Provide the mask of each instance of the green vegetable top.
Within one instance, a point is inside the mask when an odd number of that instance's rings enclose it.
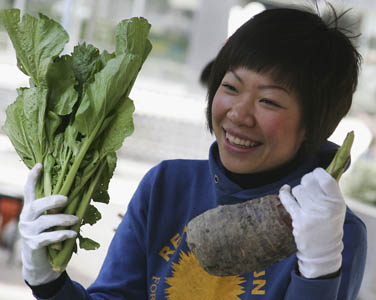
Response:
[[[68,35],[60,24],[40,13],[37,18],[24,13],[21,21],[19,9],[0,10],[0,21],[7,31],[15,49],[19,69],[30,78],[30,87],[19,87],[17,100],[6,109],[7,118],[3,128],[21,158],[29,169],[39,162],[43,164],[43,175],[37,186],[37,197],[55,194],[67,195],[70,201],[64,213],[76,214],[82,219],[82,223],[94,224],[101,216],[89,200],[109,202],[108,186],[116,165],[116,151],[122,146],[124,139],[134,131],[132,115],[134,110],[133,102],[129,98],[129,94],[139,72],[151,49],[151,44],[147,37],[151,26],[144,17],[122,20],[115,29],[116,46],[114,53],[101,52],[92,45],[78,44],[70,55],[60,55],[69,39]],[[67,263],[68,253],[60,255],[50,251],[52,265],[58,270]],[[81,237],[81,247],[92,249],[98,247],[95,242]],[[74,248],[71,244],[68,252]],[[79,231],[79,227],[73,230]]]

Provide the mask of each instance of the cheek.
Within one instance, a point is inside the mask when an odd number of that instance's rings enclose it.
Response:
[[[214,97],[211,110],[212,114],[212,118],[213,126],[214,126],[222,120],[226,114],[226,107],[225,102],[222,96],[217,91],[217,93]]]
[[[262,123],[261,127],[263,128],[264,133],[268,136],[272,136],[276,135],[277,136],[284,132],[285,132],[285,127],[290,127],[286,124],[290,122],[289,121],[287,117],[279,115],[265,115],[261,118],[260,122]]]
[[[298,138],[299,130],[300,126],[299,121],[286,115],[274,115],[267,117],[263,118],[262,123],[263,121],[263,129],[265,136],[269,138],[269,141],[283,147],[288,145],[291,143],[295,143]]]

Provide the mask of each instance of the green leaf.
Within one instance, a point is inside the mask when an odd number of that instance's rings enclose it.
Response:
[[[87,85],[83,93],[83,98],[77,111],[73,125],[79,132],[85,136],[90,134],[98,124],[98,122],[103,122],[107,115],[117,106],[119,101],[126,93],[130,84],[136,76],[140,65],[140,58],[137,56],[124,54],[112,59],[108,61],[107,65],[99,72],[95,76],[95,81]]]
[[[123,53],[131,53],[140,56],[141,61],[139,66],[139,70],[140,70],[144,62],[152,49],[152,45],[147,38],[150,31],[151,26],[145,18],[141,17],[133,17],[135,18],[127,19],[122,21],[117,25],[115,29],[116,43],[116,55],[119,55]],[[133,87],[134,79],[128,87],[129,91]],[[129,92],[126,94],[129,95]]]
[[[105,66],[109,60],[110,60],[116,57],[116,54],[114,53],[109,53],[105,50],[104,50],[101,55],[100,60],[102,64],[102,66]]]
[[[121,101],[114,114],[114,118],[111,123],[106,129],[101,139],[102,142],[101,153],[107,154],[106,153],[114,152],[120,149],[124,141],[124,139],[132,134],[134,130],[133,113],[135,109],[133,101],[127,97]]]
[[[66,55],[56,59],[49,67],[47,74],[47,83],[49,92],[48,99],[48,110],[51,111],[60,116],[67,115],[71,113],[76,102],[78,98],[78,94],[75,88],[76,82],[75,75],[72,69],[72,58]]]
[[[25,13],[20,23],[20,9],[9,9],[0,11],[0,18],[8,33],[16,52],[18,65],[19,69],[27,75],[31,77],[32,80],[37,86],[42,85],[46,86],[46,74],[50,63],[61,53],[69,39],[68,35],[65,31],[62,26],[51,19],[41,14],[36,18]]]
[[[107,154],[105,158],[105,167],[101,174],[92,196],[93,201],[98,202],[104,203],[108,204],[110,198],[108,193],[108,189],[110,181],[113,175],[114,171],[116,167],[117,156],[115,152],[114,152]]]
[[[145,59],[151,48],[151,43],[147,38],[149,34],[151,26],[145,18],[139,17],[133,17],[135,18],[127,19],[122,21],[116,26],[115,31],[116,45],[116,49],[115,53],[118,55],[125,53],[131,53],[137,55],[142,55]]]
[[[98,49],[92,45],[86,45],[86,43],[78,45],[74,47],[74,51],[72,53],[72,67],[76,78],[78,82],[78,90],[81,92],[84,84],[90,82],[94,81],[94,75],[103,68],[104,65],[101,59],[101,56]]]
[[[35,155],[33,149],[30,145],[30,137],[33,133],[28,132],[25,127],[27,119],[24,113],[24,109],[23,105],[24,99],[23,88],[18,90],[19,95],[17,98],[17,100],[7,107],[6,112],[7,117],[4,125],[3,129],[12,143],[16,151],[28,168],[31,169],[35,165],[36,161]]]
[[[91,151],[87,152],[84,159],[81,164],[80,169],[81,170],[83,170],[83,173],[89,173],[93,172],[90,170],[97,168],[97,166],[100,162],[101,157],[98,149],[95,148]]]
[[[79,245],[81,249],[90,250],[95,250],[99,248],[100,246],[100,244],[93,240],[89,238],[81,237],[83,236],[79,235]]]
[[[54,136],[52,154],[55,160],[55,164],[53,168],[53,173],[54,175],[52,179],[53,181],[53,185],[56,185],[58,178],[57,173],[58,175],[61,171],[66,160],[67,152],[67,151],[64,147],[64,133],[60,133]]]
[[[101,219],[101,214],[98,209],[94,206],[90,204],[87,208],[83,221],[82,225],[87,224],[93,225],[98,222],[97,221]]]
[[[47,124],[46,129],[48,140],[49,144],[53,144],[53,139],[54,141],[56,131],[60,125],[62,121],[61,117],[52,111],[47,112],[47,116],[46,120],[48,125]]]
[[[47,150],[46,137],[44,128],[45,120],[45,112],[46,106],[47,90],[42,88],[37,87],[28,89],[24,88],[18,90],[19,95],[14,103],[9,106],[6,111],[7,118],[3,129],[8,136],[15,148],[17,152],[28,167],[31,168],[38,162],[43,162],[43,157]]]
[[[38,87],[34,88],[26,89],[24,91],[24,112],[26,119],[25,124],[25,128],[30,135],[34,135],[30,142],[30,146],[34,149],[33,151],[35,155],[36,162],[43,162],[43,156],[47,154],[48,146],[46,142],[45,125],[45,119],[47,99],[47,89]]]
[[[73,155],[76,155],[79,151],[81,143],[78,139],[78,133],[77,129],[72,126],[73,125],[68,125],[65,130],[64,135],[64,142],[67,149],[71,149],[73,153]]]

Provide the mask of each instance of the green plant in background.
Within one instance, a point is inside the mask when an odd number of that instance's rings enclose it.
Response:
[[[7,118],[3,128],[25,165],[29,168],[40,162],[43,166],[43,173],[37,185],[37,197],[59,194],[68,196],[69,202],[63,213],[78,215],[81,221],[70,229],[80,233],[80,227],[85,224],[94,225],[101,217],[99,211],[91,204],[91,200],[104,203],[109,203],[108,186],[116,165],[116,151],[122,146],[123,140],[133,132],[133,121],[132,116],[134,109],[133,101],[128,97],[138,74],[151,49],[151,44],[147,37],[151,27],[145,18],[133,18],[121,21],[115,29],[116,44],[114,53],[100,52],[94,45],[78,44],[70,55],[59,56],[69,38],[62,26],[41,13],[37,18],[25,13],[21,21],[19,9],[8,9],[0,11],[0,21],[5,26],[16,52],[18,68],[30,78],[30,87],[19,87],[17,100],[6,109]],[[53,245],[48,247],[49,260],[54,270],[59,272],[64,270],[76,247],[76,239],[69,239],[62,244]],[[79,247],[89,250],[99,248],[99,243],[78,234]]]
[[[351,169],[350,173],[344,176],[341,186],[343,190],[344,194],[352,199],[361,201],[376,206],[376,158],[359,158],[354,164]]]

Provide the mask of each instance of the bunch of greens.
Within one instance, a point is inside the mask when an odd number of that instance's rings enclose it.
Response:
[[[79,233],[82,225],[96,223],[101,217],[100,212],[90,203],[92,201],[109,203],[108,186],[116,165],[116,151],[122,146],[124,139],[132,133],[134,128],[132,116],[134,106],[129,94],[143,63],[151,50],[151,44],[147,37],[151,26],[145,18],[133,18],[121,21],[115,29],[116,48],[114,52],[100,51],[92,45],[78,44],[70,55],[60,55],[70,38],[61,25],[40,13],[37,18],[27,14],[23,15],[21,22],[19,9],[0,10],[0,21],[7,31],[15,49],[19,69],[30,77],[30,86],[19,88],[17,99],[6,110],[6,121],[3,129],[10,139],[17,152],[29,169],[37,163],[42,163],[44,171],[37,185],[37,198],[59,193],[68,196],[68,205],[63,209],[63,213],[74,214],[80,218],[81,222],[71,228]],[[76,248],[76,239],[70,239],[59,245],[48,246],[49,260],[54,270],[61,271],[65,268]],[[99,248],[99,244],[78,234],[79,246],[87,250]]]

